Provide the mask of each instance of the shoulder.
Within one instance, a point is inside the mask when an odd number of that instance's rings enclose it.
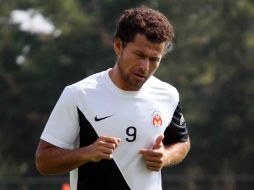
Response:
[[[152,91],[151,93],[161,94],[159,95],[164,96],[166,96],[170,98],[172,98],[178,101],[179,99],[179,93],[177,89],[172,85],[168,83],[161,80],[154,76],[151,76],[147,82],[148,82],[149,89],[153,90]]]
[[[172,85],[168,83],[161,80],[154,76],[151,76],[149,80],[148,81],[150,87],[163,92],[172,94],[178,96],[178,90]]]
[[[87,90],[95,89],[99,86],[103,85],[105,82],[104,77],[106,73],[106,71],[101,71],[103,72],[96,73],[91,75],[87,77],[82,80],[68,86],[66,86],[67,92],[68,90],[70,91],[75,94],[75,93],[79,93],[81,91],[83,92]]]

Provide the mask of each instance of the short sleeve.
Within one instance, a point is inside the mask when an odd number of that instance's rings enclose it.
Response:
[[[183,142],[187,141],[189,137],[187,129],[186,122],[183,116],[180,105],[180,102],[179,102],[174,112],[172,120],[170,124],[166,129],[164,133],[164,138],[163,142],[166,146],[167,145],[178,142]]]
[[[46,141],[58,147],[68,149],[73,149],[74,147],[74,142],[76,141],[79,131],[78,119],[77,112],[77,107],[75,103],[74,102],[74,98],[71,90],[71,86],[69,86],[65,88],[56,104],[48,120],[43,132],[41,136],[41,139]]]

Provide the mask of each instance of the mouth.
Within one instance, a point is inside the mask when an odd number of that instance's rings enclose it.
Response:
[[[133,73],[136,79],[137,78],[140,80],[146,80],[146,75],[142,73],[138,72],[135,72]]]

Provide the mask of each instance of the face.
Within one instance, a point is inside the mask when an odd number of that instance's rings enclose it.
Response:
[[[148,78],[156,71],[160,64],[161,59],[164,53],[165,43],[154,43],[148,40],[145,36],[141,34],[137,34],[133,42],[130,42],[124,45],[119,38],[115,39],[114,44],[114,49],[116,54],[118,58],[117,63],[114,68],[109,72],[110,76],[113,81],[120,89],[128,91],[135,91],[139,90]]]

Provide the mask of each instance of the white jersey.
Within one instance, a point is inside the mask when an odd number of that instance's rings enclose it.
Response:
[[[118,88],[111,80],[107,70],[90,76],[79,82],[65,88],[55,107],[52,112],[44,130],[40,138],[58,147],[66,149],[74,149],[92,144],[100,136],[109,136],[118,137],[122,140],[114,152],[112,160],[103,160],[97,163],[89,162],[70,172],[70,178],[71,190],[100,190],[104,189],[119,190],[162,190],[161,172],[153,171],[147,169],[143,158],[139,151],[144,148],[152,148],[157,137],[161,134],[165,135],[164,143],[169,144],[178,141],[184,141],[188,138],[186,127],[181,113],[178,109],[179,96],[177,91],[173,86],[161,81],[153,76],[149,78],[139,91],[124,91]],[[174,123],[172,119],[174,115],[175,121]]]

